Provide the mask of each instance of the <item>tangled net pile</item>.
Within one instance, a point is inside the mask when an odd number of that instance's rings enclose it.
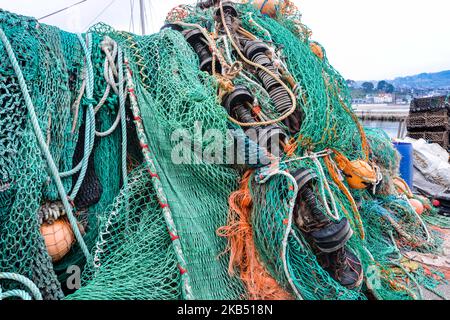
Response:
[[[241,60],[227,35],[215,32],[215,7],[181,6],[171,11],[166,20],[172,26],[147,37],[118,31],[100,23],[82,35],[71,34],[22,16],[0,10],[0,298],[40,296],[45,299],[362,299],[375,296],[380,299],[420,299],[421,285],[433,287],[437,284],[425,276],[422,269],[408,270],[401,264],[403,250],[437,252],[442,241],[439,231],[431,232],[409,204],[407,198],[393,187],[398,173],[398,156],[386,135],[379,131],[362,129],[350,107],[350,97],[345,81],[329,63],[324,49],[310,38],[312,33],[301,22],[300,14],[290,1],[283,1],[275,16],[269,18],[249,3],[234,4],[242,22],[242,32],[268,43],[288,73],[296,99],[296,112],[302,115],[300,130],[290,136],[282,157],[268,166],[249,166],[244,163],[218,164],[199,155],[226,153],[233,139],[226,139],[218,150],[213,139],[204,135],[211,129],[229,138],[229,129],[234,128],[234,138],[253,143],[220,103],[231,88],[244,84],[255,97],[269,122],[283,116],[274,106],[268,94]],[[363,286],[354,290],[343,287],[322,268],[305,238],[291,220],[298,187],[287,173],[301,167],[311,169],[318,177],[321,200],[340,218],[347,217],[355,233],[348,244],[362,262],[365,278]],[[62,212],[53,219],[65,219],[72,227],[76,242],[62,260],[53,263],[40,230],[41,224],[50,218],[42,213],[49,203],[59,203]],[[353,190],[342,180],[331,155],[336,151],[350,160],[363,159],[376,165],[384,179],[372,190]],[[175,27],[206,30],[214,56],[225,67],[210,74],[199,69],[199,56]],[[173,132],[181,132],[189,137],[193,147],[181,148],[190,161],[176,164],[172,156],[179,144]],[[82,268],[81,289],[67,288],[68,267]],[[424,217],[436,215],[429,205]]]

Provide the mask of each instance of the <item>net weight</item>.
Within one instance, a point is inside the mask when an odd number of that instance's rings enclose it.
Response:
[[[236,304],[238,305],[222,305],[221,315],[272,315],[273,313],[273,306],[269,305],[242,305]]]

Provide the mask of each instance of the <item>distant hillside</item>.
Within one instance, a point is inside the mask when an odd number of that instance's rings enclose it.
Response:
[[[403,77],[399,77],[390,82],[397,88],[406,88],[429,89],[446,88],[450,88],[450,70],[436,73],[424,73],[412,76]]]

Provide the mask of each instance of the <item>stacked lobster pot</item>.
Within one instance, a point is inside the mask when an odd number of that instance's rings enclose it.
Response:
[[[450,146],[450,139],[449,135],[450,125],[450,104],[446,96],[437,96],[439,97],[420,98],[414,99],[411,103],[410,113],[407,122],[408,136],[415,139],[423,139],[431,143],[436,143],[445,149],[449,150]]]
[[[259,125],[255,119],[255,98],[249,90],[249,89],[241,85],[235,85],[233,91],[226,94],[222,100],[222,104],[231,118],[235,119],[239,123],[249,125],[242,128],[244,130],[248,145],[248,140],[254,144],[262,155],[257,155],[255,159],[250,155],[248,149],[244,148],[241,152],[235,149],[234,151],[238,158],[242,157],[242,153],[245,153],[244,163],[253,166],[267,165],[271,158],[278,158],[282,155],[283,146],[287,144],[288,140],[288,136],[283,128],[276,124],[264,125]],[[210,49],[207,40],[201,30],[197,29],[183,29],[179,25],[167,24],[162,28],[169,28],[181,32],[187,41],[195,51],[199,59],[199,69],[212,75],[213,73],[222,74],[222,67],[220,63],[217,59],[213,59],[213,54]],[[259,73],[266,89],[270,89],[271,96],[277,109],[280,114],[284,113],[291,107],[292,103],[287,92],[280,90],[280,85],[274,85],[275,80],[267,74]],[[233,19],[237,17],[237,12],[231,3],[224,3],[225,18],[229,28],[232,28]],[[216,1],[206,1],[198,4],[202,9],[206,9],[216,4]],[[252,50],[251,42],[246,40],[250,45],[249,53],[253,56],[261,48],[255,48],[258,50]],[[300,123],[297,119],[297,124],[292,131],[296,133],[299,131]],[[218,9],[215,14],[217,20],[220,20],[220,12]],[[269,66],[272,72],[277,73],[273,66]],[[271,65],[270,61],[265,61],[266,66]],[[267,45],[262,48],[268,50]],[[239,146],[242,144],[238,143],[234,146]],[[234,137],[238,139],[243,137]]]

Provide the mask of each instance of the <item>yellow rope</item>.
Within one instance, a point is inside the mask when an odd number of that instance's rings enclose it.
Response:
[[[226,67],[227,68],[231,68],[230,66],[217,48],[214,41],[208,31],[200,25],[199,24],[182,22],[183,21],[175,21],[173,24],[179,25],[184,27],[193,28],[200,30],[207,41],[209,46],[213,53],[213,58],[215,55],[219,61],[221,65]],[[213,67],[214,69],[214,65],[213,63]]]
[[[337,171],[337,169],[333,163],[331,157],[328,155],[324,157],[324,161],[332,179],[347,198],[351,205],[356,221],[357,221],[361,239],[364,240],[365,238],[365,232],[363,224],[358,208],[354,199],[350,192],[347,188],[342,182],[339,178]]]
[[[353,121],[357,127],[361,137],[362,149],[363,152],[365,157],[365,161],[369,163],[369,157],[370,149],[365,132],[365,131],[356,114],[350,110],[341,97],[335,88],[331,86],[327,78],[326,78],[323,73],[323,77],[326,84],[327,88],[335,94],[341,106],[351,117]]]
[[[282,81],[273,73],[269,70],[263,66],[253,62],[247,59],[240,50],[233,39],[229,29],[225,22],[225,17],[223,9],[222,1],[220,1],[220,11],[221,15],[222,23],[230,42],[235,49],[242,60],[248,64],[262,70],[274,78],[278,82],[282,85],[282,86],[289,94],[291,98],[292,104],[291,109],[285,114],[276,119],[262,122],[244,123],[240,122],[230,116],[229,118],[230,121],[242,127],[265,126],[277,123],[286,119],[295,112],[296,108],[296,97],[286,84]]]

